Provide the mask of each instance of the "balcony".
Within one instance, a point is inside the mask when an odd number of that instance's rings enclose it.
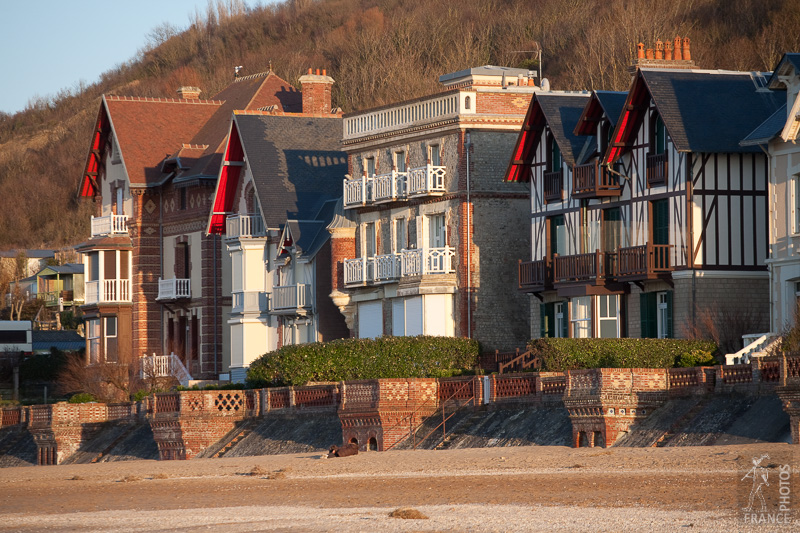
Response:
[[[620,248],[618,254],[618,263],[617,276],[620,281],[636,281],[654,279],[665,276],[674,269],[670,258],[673,245],[656,245],[649,243],[645,245],[632,247]]]
[[[360,286],[370,284],[379,284],[397,281],[403,277],[433,274],[449,274],[454,272],[452,262],[455,252],[453,248],[446,247],[442,248],[432,248],[421,250],[404,250],[400,253],[380,255],[371,257],[350,259],[344,259],[344,280],[346,286]]]
[[[128,215],[112,215],[114,214],[100,217],[91,217],[91,237],[115,235],[125,235],[128,233],[127,224]]]
[[[646,174],[648,186],[649,187],[661,186],[666,184],[668,172],[668,163],[667,152],[660,154],[648,154],[646,157]]]
[[[191,298],[191,292],[190,279],[181,278],[163,279],[159,279],[159,291],[156,300],[161,301],[183,299],[187,299]]]
[[[373,283],[377,284],[390,282],[398,280],[401,274],[401,254],[387,254],[364,258],[348,259],[344,260],[344,273],[346,285],[363,285],[369,283]]]
[[[109,280],[88,281],[85,285],[85,304],[88,305],[104,303],[131,303],[130,279],[111,279]]]
[[[343,183],[343,205],[345,209],[359,207],[363,206],[372,201],[371,195],[373,178],[365,175],[357,178],[346,177]]]
[[[232,293],[232,304],[231,313],[262,313],[269,311],[269,294],[262,291],[243,291]]]
[[[266,229],[264,225],[263,220],[260,215],[233,215],[226,218],[226,239],[253,238],[262,237],[266,237]]]
[[[401,274],[403,277],[408,276],[416,276],[434,274],[447,274],[454,273],[454,269],[452,263],[452,259],[455,254],[455,250],[450,247],[443,247],[439,248],[430,248],[419,250],[403,250],[401,257]]]
[[[63,299],[63,305],[68,306],[73,304],[74,294],[74,290],[58,290],[54,291],[50,291],[38,294],[38,297],[44,301],[47,307],[58,307],[60,299]]]
[[[276,314],[305,314],[305,309],[311,308],[311,286],[308,284],[294,284],[292,285],[280,286],[274,287],[270,304],[270,311]]]
[[[525,262],[519,261],[518,269],[519,275],[519,290],[525,292],[533,293],[542,291],[552,289],[553,278],[552,265],[549,259],[542,259],[540,260]]]
[[[557,202],[563,200],[563,172],[560,170],[553,172],[545,172],[543,176],[544,182],[544,198],[545,202]]]
[[[373,200],[375,204],[384,203],[406,199],[406,188],[407,172],[398,172],[393,170],[392,172],[385,174],[377,175],[373,178],[372,189]]]
[[[578,165],[573,168],[573,187],[572,196],[575,198],[585,198],[618,197],[621,193],[621,187],[618,176],[610,172],[599,164],[599,160],[594,162],[582,165]]]
[[[556,254],[553,257],[553,276],[555,285],[575,283],[603,285],[606,279],[611,279],[615,276],[616,266],[616,254],[597,251],[593,253],[560,256]]]
[[[429,164],[423,167],[413,168],[408,171],[407,188],[408,197],[429,196],[436,196],[444,194],[445,190],[445,186],[446,166],[434,166]]]

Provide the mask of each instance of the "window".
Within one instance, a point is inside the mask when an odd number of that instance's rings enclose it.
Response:
[[[117,339],[117,317],[113,316],[104,318],[104,327],[105,331],[104,340],[104,344],[105,362],[118,362]]]
[[[549,224],[550,242],[550,246],[549,255],[557,254],[564,255],[567,253],[567,232],[565,222],[565,217],[562,215],[557,215],[548,219]]]
[[[658,113],[654,111],[651,120],[651,124],[652,132],[651,130],[650,150],[651,154],[663,154],[666,150],[666,131],[664,123],[662,119]]]
[[[559,146],[552,135],[548,135],[548,151],[547,172],[556,172],[562,170],[562,155]]]
[[[446,232],[445,215],[443,214],[434,215],[428,216],[429,236],[429,248],[442,248],[446,246]]]
[[[651,203],[652,223],[652,243],[658,245],[665,245],[670,244],[669,239],[670,228],[669,227],[669,205],[667,199],[654,201]]]
[[[552,337],[563,338],[568,337],[568,333],[567,306],[566,302],[554,302],[552,303],[540,304],[540,337]]]
[[[613,252],[617,250],[621,244],[622,224],[620,207],[603,210],[603,251],[608,252]]]
[[[396,218],[394,221],[394,236],[392,253],[398,253],[407,248],[407,223],[405,218]]]
[[[179,189],[180,193],[180,210],[186,210],[187,208],[187,189],[185,188],[181,188]]]
[[[672,303],[673,291],[664,291],[662,292],[641,293],[640,298],[641,338],[674,338],[673,330]]]
[[[619,338],[619,297],[616,295],[597,295],[599,338]]]
[[[175,248],[174,271],[176,279],[185,279],[189,278],[190,266],[190,261],[189,244],[186,242],[177,242]]]
[[[430,163],[430,165],[435,166],[441,166],[440,148],[438,144],[434,145],[430,145],[428,148],[428,156]]]
[[[397,172],[406,172],[406,155],[404,151],[399,151],[394,154],[394,162],[395,168]]]
[[[363,249],[365,257],[372,257],[376,255],[377,245],[377,239],[375,222],[370,222],[365,224],[364,235],[364,245]]]
[[[470,96],[466,96],[464,101],[465,103],[465,110],[470,110],[471,108],[471,98]]]
[[[89,358],[89,364],[96,364],[100,362],[100,339],[101,335],[100,330],[100,319],[90,319],[86,321],[86,337],[88,342]]]
[[[372,157],[368,157],[370,158],[365,158],[363,163],[364,167],[367,177],[373,177],[376,171],[375,159]]]
[[[118,187],[116,190],[116,197],[115,202],[114,211],[116,215],[124,215],[124,196],[123,192],[124,192],[122,187]]]
[[[591,337],[591,296],[571,298],[570,320],[573,338],[587,338]]]

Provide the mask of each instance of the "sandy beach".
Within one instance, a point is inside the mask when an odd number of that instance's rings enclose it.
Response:
[[[426,451],[367,452],[349,458],[325,459],[320,453],[176,461],[138,461],[45,467],[0,468],[0,531],[212,531],[343,532],[378,531],[421,532],[448,531],[503,532],[546,531],[797,531],[797,524],[775,523],[795,516],[800,495],[797,447],[786,444],[696,447],[577,449],[561,447],[519,447]],[[753,466],[753,457],[770,456],[761,461],[771,484],[760,487],[768,510],[762,514],[744,513],[753,484],[752,478],[743,478]],[[789,483],[790,513],[779,513],[780,475],[786,464],[794,470]],[[414,508],[428,519],[390,518],[389,513],[401,507]]]

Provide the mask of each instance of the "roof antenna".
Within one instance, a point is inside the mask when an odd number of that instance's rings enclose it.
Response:
[[[239,77],[239,73],[243,66],[239,65],[241,66],[238,66],[234,67],[234,77],[237,78]]]

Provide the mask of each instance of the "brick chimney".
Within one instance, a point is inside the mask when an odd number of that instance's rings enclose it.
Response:
[[[201,89],[197,87],[184,86],[177,89],[178,98],[183,99],[198,100],[201,92]]]
[[[323,69],[321,74],[318,68],[314,74],[310,67],[307,74],[300,77],[299,79],[302,89],[302,112],[314,114],[331,114],[331,91],[334,80],[330,77],[326,75],[326,70]]]

